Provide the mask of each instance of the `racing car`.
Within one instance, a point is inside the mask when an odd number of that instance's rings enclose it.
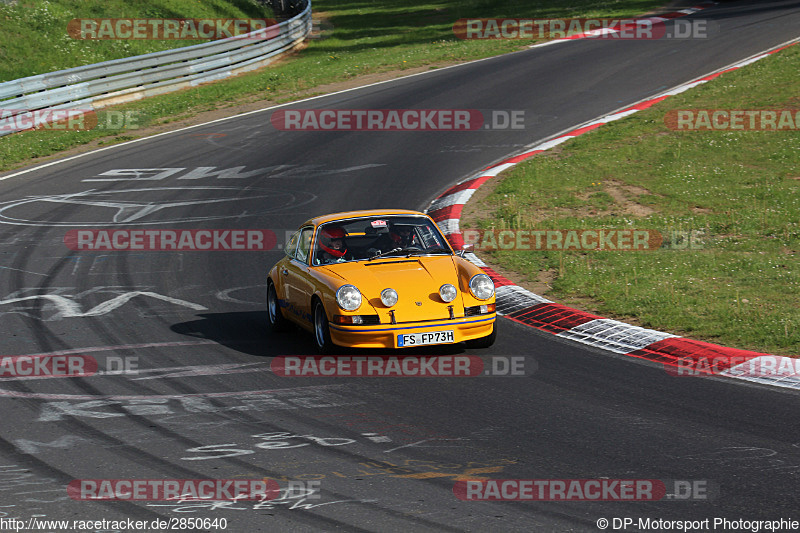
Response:
[[[345,212],[316,217],[303,223],[289,240],[284,250],[285,256],[269,270],[267,280],[267,309],[269,327],[279,332],[289,321],[312,333],[319,353],[330,353],[338,347],[367,348],[402,348],[465,342],[469,348],[485,348],[494,344],[496,312],[494,283],[481,269],[454,251],[433,220],[425,214],[409,210],[371,210]]]

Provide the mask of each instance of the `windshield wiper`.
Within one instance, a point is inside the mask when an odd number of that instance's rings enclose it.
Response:
[[[369,262],[374,259],[391,255],[402,255],[406,253],[422,252],[419,248],[415,247],[403,248],[398,247],[391,250],[373,256],[368,259]]]
[[[418,247],[413,247],[399,248],[399,247],[373,256],[368,259],[368,261],[378,258],[393,255],[406,255],[406,257],[410,257],[418,255],[437,254],[444,254],[451,255],[451,251],[444,248],[421,249]]]
[[[431,248],[433,249],[421,250],[417,249],[409,253],[406,257],[411,257],[412,255],[429,254],[446,254],[450,255],[451,251],[447,249],[443,248]]]
[[[368,260],[368,261],[372,261],[374,259],[389,255],[394,254],[401,251],[403,249],[398,247],[388,251],[371,256]]]

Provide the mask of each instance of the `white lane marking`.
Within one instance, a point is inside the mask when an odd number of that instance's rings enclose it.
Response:
[[[47,321],[60,320],[64,318],[87,317],[101,316],[111,312],[125,304],[135,297],[140,296],[145,296],[175,304],[195,310],[208,310],[208,308],[202,305],[148,291],[133,291],[119,295],[84,312],[79,304],[67,297],[54,294],[37,295],[0,300],[0,305],[12,304],[24,301],[39,300],[46,300],[55,306],[58,312],[49,318],[42,320]]]
[[[8,202],[0,208],[0,223],[8,224],[55,227],[68,226],[84,226],[88,224],[141,225],[163,224],[166,220],[135,222],[142,218],[165,209],[229,202],[239,202],[278,197],[287,197],[291,200],[285,205],[280,205],[278,209],[298,207],[315,199],[316,195],[306,194],[312,199],[297,201],[298,195],[282,190],[266,190],[267,194],[253,195],[254,189],[250,189],[249,194],[242,198],[242,187],[214,186],[199,186],[195,187],[163,187],[101,191],[91,189],[79,192],[54,195],[34,196]],[[102,207],[117,210],[109,223],[104,216],[103,221],[61,222],[29,220],[6,215],[5,212],[21,206],[26,206],[38,202],[77,205],[89,207]],[[191,191],[230,191],[234,196],[220,198],[157,202],[145,202],[138,200],[144,192],[176,191],[184,193]],[[168,220],[178,223],[202,220],[209,220],[240,217],[235,215],[193,216]],[[136,200],[113,200],[106,197],[130,192]]]
[[[47,276],[47,274],[44,274],[15,268],[11,267],[4,266],[0,266],[0,269],[4,269],[16,271],[20,272],[33,274],[41,276]]]
[[[36,354],[22,354],[18,356],[36,357],[75,354],[91,353],[95,352],[140,349],[149,348],[168,347],[192,345],[196,345],[219,344],[210,340],[195,340],[191,341],[178,341],[116,345],[94,347],[78,348],[38,353]]]
[[[96,400],[124,401],[131,400],[175,400],[184,401],[188,398],[256,398],[266,395],[294,391],[301,391],[306,390],[311,391],[342,387],[338,385],[319,385],[282,389],[271,389],[240,391],[214,392],[206,392],[187,394],[181,393],[157,395],[101,395],[44,393],[32,393],[0,389],[0,397],[57,400],[89,401]]]
[[[366,402],[350,398],[338,392],[342,389],[350,393],[353,388],[340,385],[320,385],[303,387],[235,392],[137,396],[105,396],[99,395],[80,398],[78,395],[52,395],[29,393],[14,396],[50,400],[55,399],[72,401],[51,401],[42,403],[39,418],[35,421],[44,422],[60,421],[68,417],[79,417],[103,419],[124,417],[129,415],[144,416],[169,415],[191,413],[205,413],[303,409],[313,409],[362,404]],[[239,405],[215,405],[207,400],[211,398],[226,398],[238,400]],[[127,413],[120,412],[119,408],[124,409]],[[11,393],[16,391],[0,391]]]
[[[148,373],[161,374],[152,376],[131,378],[132,381],[160,379],[164,378],[189,377],[211,375],[218,375],[240,373],[265,372],[271,372],[270,363],[232,363],[230,364],[194,365],[187,366],[144,369],[137,369],[134,373],[139,374]],[[130,375],[131,371],[121,370],[120,371],[102,372],[98,372],[94,375]]]

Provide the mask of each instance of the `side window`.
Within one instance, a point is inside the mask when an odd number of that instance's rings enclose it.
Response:
[[[293,258],[295,257],[295,254],[300,235],[300,231],[293,233],[289,241],[285,248],[285,253],[288,257]]]
[[[429,225],[425,225],[418,228],[421,232],[421,239],[423,244],[426,249],[439,248],[443,247],[442,243],[440,243],[433,230]]]
[[[301,229],[298,241],[296,254],[295,258],[299,261],[307,264],[310,250],[311,239],[313,234],[313,228],[311,227]]]

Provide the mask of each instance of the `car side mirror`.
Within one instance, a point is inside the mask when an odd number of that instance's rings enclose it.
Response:
[[[466,244],[461,247],[461,248],[457,253],[460,257],[464,257],[465,253],[472,253],[474,250],[474,245],[472,244]]]

